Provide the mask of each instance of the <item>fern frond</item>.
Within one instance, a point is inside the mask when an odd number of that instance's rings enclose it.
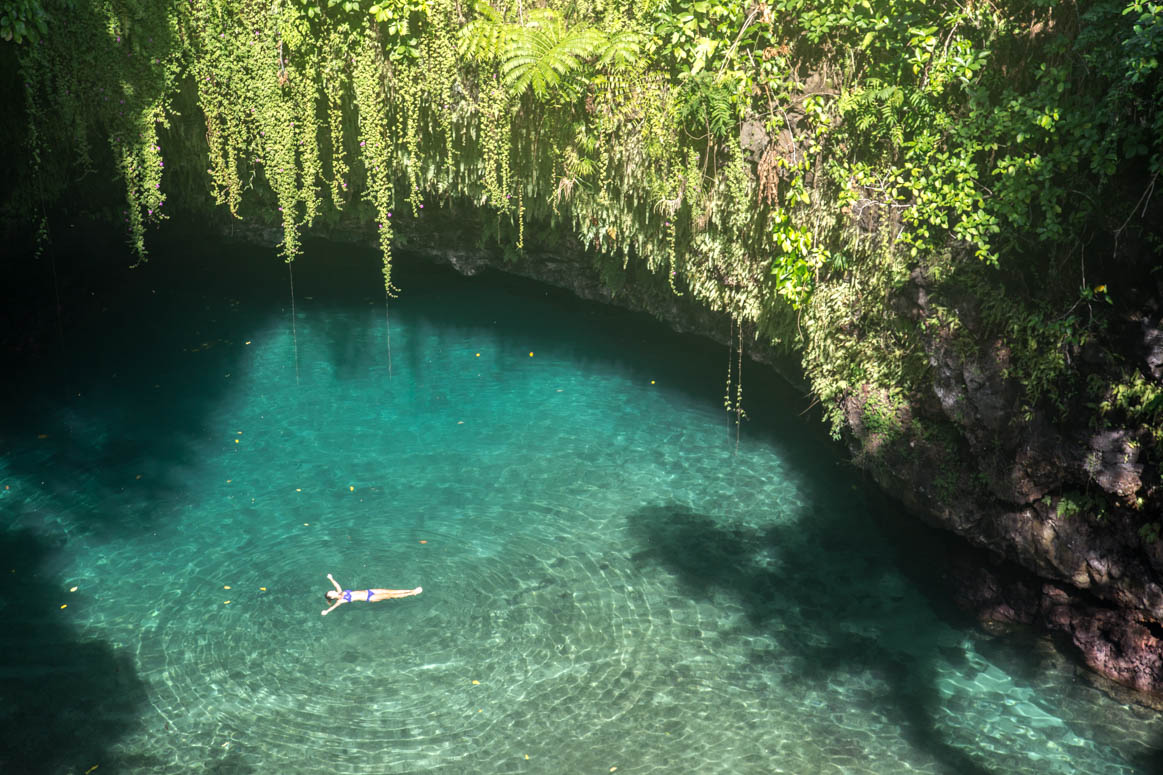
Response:
[[[640,59],[645,37],[637,32],[629,30],[621,30],[611,35],[603,49],[598,63],[598,67],[607,67],[616,72],[633,67]]]
[[[721,91],[711,92],[708,99],[709,115],[709,121],[712,132],[717,136],[726,137],[731,134],[735,121],[734,109],[725,92]]]
[[[476,62],[487,63],[496,60],[508,45],[512,32],[510,26],[505,24],[500,13],[482,0],[478,0],[474,6],[477,16],[459,31],[457,45],[458,53]]]
[[[552,9],[535,9],[528,14],[529,21],[512,33],[501,56],[502,60],[501,71],[504,84],[515,97],[519,97],[527,88],[531,88],[540,100],[582,66],[582,62],[605,44],[605,36],[598,30],[583,27],[567,29]]]
[[[732,103],[731,94],[722,84],[716,82],[712,74],[703,72],[690,77],[685,81],[678,106],[678,113],[681,120],[686,123],[692,123],[710,130],[712,134],[725,138],[732,134],[736,118],[735,109]]]

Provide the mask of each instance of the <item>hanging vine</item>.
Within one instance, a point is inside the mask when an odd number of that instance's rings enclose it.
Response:
[[[330,159],[330,173],[329,189],[332,206],[338,211],[342,210],[348,199],[349,189],[350,168],[347,159],[344,125],[346,99],[351,89],[350,64],[352,56],[348,46],[350,36],[346,32],[346,28],[331,27],[327,34],[322,59],[323,92],[327,101],[327,118],[328,144]]]
[[[385,61],[377,30],[369,18],[363,26],[357,45],[353,46],[353,66],[352,83],[358,120],[358,137],[365,178],[364,198],[371,203],[375,213],[379,247],[382,256],[385,291],[392,297],[397,291],[391,279],[392,229],[392,210],[394,206],[394,190],[392,180],[392,155],[387,123],[388,109],[385,87]]]
[[[209,173],[212,190],[217,203],[227,205],[232,215],[238,218],[244,189],[242,170],[261,163],[255,128],[255,100],[240,99],[243,95],[237,91],[246,81],[253,66],[251,60],[258,33],[239,39],[239,31],[221,6],[208,0],[200,0],[191,5],[190,39],[194,54],[191,58],[191,69],[206,124],[206,138],[209,151]]]
[[[482,181],[484,200],[499,212],[508,211],[510,176],[510,152],[512,140],[511,113],[512,102],[508,91],[501,82],[498,73],[493,73],[491,78],[487,79],[480,96],[479,115],[483,172]]]
[[[726,384],[723,401],[723,405],[729,417],[733,416],[736,436],[736,452],[740,441],[742,421],[746,418],[746,413],[743,409],[742,373],[743,361],[743,320],[733,313],[729,318],[728,350]]]
[[[457,154],[454,138],[454,118],[456,110],[456,99],[454,91],[458,75],[456,27],[455,20],[459,15],[456,4],[451,0],[433,0],[430,5],[428,32],[423,41],[423,75],[417,74],[430,106],[436,117],[444,143],[443,162],[448,180],[452,180],[456,164]]]
[[[319,104],[319,84],[317,78],[322,68],[321,57],[323,53],[317,45],[305,18],[296,15],[286,18],[283,33],[283,41],[288,50],[284,51],[283,70],[279,80],[292,106],[293,118],[291,126],[293,132],[291,139],[297,159],[297,198],[302,207],[302,224],[309,227],[320,213],[319,185],[325,179],[320,151],[320,136],[321,128]]]
[[[422,88],[420,73],[413,66],[403,65],[396,68],[396,114],[399,118],[399,125],[404,147],[404,154],[401,161],[407,177],[408,187],[408,196],[406,201],[410,204],[413,217],[417,217],[423,206],[420,175],[422,164],[420,147],[421,127],[421,104]]]
[[[568,226],[613,283],[636,262],[677,294],[733,317],[736,331],[798,347],[816,392],[837,424],[839,401],[865,382],[908,390],[920,384],[887,299],[921,268],[943,278],[966,276],[966,259],[1017,272],[1004,256],[1057,255],[1061,247],[1087,241],[1104,216],[1106,192],[1122,201],[1119,235],[1139,227],[1149,245],[1145,211],[1162,165],[1156,13],[1128,0],[1080,7],[1065,36],[1048,4],[996,3],[946,4],[891,0],[910,25],[885,26],[859,0],[837,0],[826,14],[811,4],[631,0],[533,3],[391,0],[373,5],[354,0],[99,0],[72,4],[33,41],[14,42],[25,92],[30,183],[48,199],[85,173],[114,171],[125,193],[117,211],[136,257],[145,257],[145,231],[170,208],[164,173],[177,146],[182,174],[203,178],[212,197],[235,217],[281,225],[283,258],[297,255],[302,235],[326,210],[367,211],[383,258],[385,288],[390,295],[396,185],[403,186],[414,216],[428,202],[469,201],[495,213],[487,228],[524,251],[527,222]],[[1061,313],[1108,298],[1089,254],[1077,270],[1046,265],[1037,303],[989,308],[1032,402],[1055,399],[1068,343],[1083,339],[1093,318]],[[1104,195],[1069,199],[1062,181],[1089,175]],[[200,113],[205,128],[181,147],[177,140]],[[727,394],[738,420],[742,398],[736,374]],[[1029,38],[1030,13],[1046,34]]]

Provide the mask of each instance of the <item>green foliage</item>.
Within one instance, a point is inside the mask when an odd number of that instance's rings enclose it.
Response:
[[[1076,350],[1086,343],[1090,335],[1080,316],[1068,310],[1063,313],[1047,305],[1022,302],[1005,293],[995,292],[981,299],[985,317],[1011,346],[1011,358],[1009,364],[1003,371],[1003,376],[1016,378],[1025,386],[1026,411],[1030,412],[1037,401],[1044,401],[1061,414],[1067,409],[1062,387],[1062,380],[1067,371],[1069,353]]]
[[[560,16],[553,9],[543,8],[529,11],[524,22],[507,39],[501,54],[500,70],[503,82],[515,98],[519,98],[529,88],[538,100],[546,100],[554,90],[563,90],[568,95],[576,92],[578,87],[569,81],[583,67],[583,62],[605,47],[607,39],[597,30],[581,26],[567,27]]]
[[[458,47],[459,52],[470,61],[483,64],[490,64],[498,61],[508,46],[509,39],[516,30],[515,26],[506,24],[503,15],[484,0],[478,0],[474,5],[475,17],[462,28],[459,36]]]
[[[160,137],[197,137],[183,148],[182,169],[203,170],[210,194],[236,217],[282,226],[284,258],[293,259],[305,229],[339,208],[377,233],[388,293],[397,208],[407,204],[412,217],[451,199],[489,208],[486,228],[516,257],[525,247],[527,220],[571,230],[614,286],[631,270],[734,320],[735,332],[798,349],[815,392],[838,433],[848,397],[878,394],[895,406],[929,390],[924,338],[940,331],[968,350],[1004,352],[1027,409],[1066,406],[1074,386],[1073,354],[1098,335],[1113,297],[1087,279],[1115,271],[1125,256],[1072,251],[1102,232],[1157,240],[1142,214],[1163,165],[1162,6],[1143,0],[1091,0],[1068,6],[1043,0],[961,3],[906,0],[576,2],[456,4],[450,0],[189,0],[97,2],[0,2],[0,32],[17,41],[29,129],[29,183],[50,190],[80,172],[115,169],[125,189],[124,221],[137,254],[167,201]],[[1128,376],[1128,389],[1108,386],[1119,415],[1159,427],[1158,403]],[[726,399],[739,419],[737,372]],[[912,304],[923,281],[927,307]]]
[[[394,188],[392,178],[395,143],[389,134],[388,119],[388,102],[384,84],[386,64],[383,51],[378,43],[375,28],[368,22],[351,42],[352,59],[355,65],[352,74],[352,83],[358,120],[358,135],[364,174],[364,197],[373,207],[380,248],[384,256],[383,272],[386,292],[391,295],[395,290],[391,280],[392,211],[394,206]]]
[[[1136,421],[1151,425],[1157,425],[1163,418],[1163,389],[1136,369],[1121,382],[1107,386],[1097,408],[1101,416],[1108,416],[1117,413]]]
[[[319,19],[330,13],[342,12],[350,14],[359,12],[362,4],[357,0],[320,0],[294,0],[293,4],[306,19]]]
[[[513,22],[506,22],[503,14],[481,0],[475,6],[477,17],[462,28],[457,49],[471,61],[487,66],[496,65],[501,79],[513,97],[518,100],[528,89],[541,102],[560,97],[569,100],[576,98],[587,78],[593,74],[590,64],[616,71],[632,67],[639,57],[644,36],[636,31],[622,29],[609,36],[599,29],[585,24],[568,24],[563,16],[552,8],[533,8]]]
[[[395,62],[414,62],[420,58],[423,35],[417,33],[430,23],[430,3],[425,0],[390,0],[371,6],[368,11],[376,24],[381,35],[380,39],[386,50],[386,59]],[[345,3],[345,5],[355,5],[355,3]]]
[[[679,80],[709,72],[719,79],[735,82],[744,80],[745,52],[753,50],[763,38],[764,23],[757,23],[761,9],[736,0],[725,2],[671,0],[659,6],[652,21],[652,43],[662,61],[670,65],[672,74]]]
[[[1091,375],[1088,381],[1087,393],[1090,400],[1087,405],[1094,410],[1093,421],[1099,428],[1114,426],[1127,427],[1139,432],[1133,443],[1137,446],[1141,443],[1143,452],[1157,464],[1163,463],[1163,388],[1137,369],[1125,371],[1120,378],[1110,379],[1098,374]]]
[[[39,0],[3,0],[0,4],[0,39],[20,44],[26,42],[35,43],[48,32],[48,25],[52,19]]]
[[[1098,521],[1104,520],[1108,515],[1108,504],[1106,498],[1100,493],[1069,491],[1059,495],[1054,505],[1055,513],[1059,519],[1067,519],[1080,514]]]
[[[729,138],[735,129],[737,119],[730,91],[723,85],[717,82],[711,73],[701,72],[685,80],[680,91],[678,113],[679,119],[689,126],[703,128],[704,136],[722,140]]]

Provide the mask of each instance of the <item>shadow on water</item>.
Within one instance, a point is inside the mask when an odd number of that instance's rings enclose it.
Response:
[[[197,462],[199,446],[226,431],[208,427],[207,418],[232,388],[231,377],[244,367],[246,335],[265,325],[275,325],[280,309],[265,293],[280,266],[258,250],[226,252],[208,247],[206,256],[194,255],[192,245],[170,251],[162,240],[150,262],[129,270],[127,255],[111,246],[74,245],[67,256],[58,249],[58,270],[68,291],[62,300],[65,322],[61,328],[62,346],[0,385],[5,411],[0,412],[0,431],[9,481],[23,481],[27,491],[50,497],[55,516],[84,531],[131,534],[149,530],[155,513],[181,490],[178,473]]]
[[[390,356],[398,384],[436,401],[447,398],[446,387],[431,380],[462,371],[483,371],[483,377],[501,390],[516,383],[531,365],[535,370],[546,363],[568,363],[571,368],[600,377],[618,377],[635,386],[652,386],[699,407],[715,406],[722,398],[728,348],[694,334],[678,334],[645,313],[579,299],[569,291],[489,268],[470,278],[402,251],[394,257],[393,277],[402,292],[385,303],[379,255],[373,250],[323,241],[307,241],[304,255],[296,260],[294,272],[300,340],[308,326],[314,340],[323,342],[322,353],[301,346],[304,373],[320,360],[340,379],[362,378],[371,373],[384,374]],[[800,415],[811,403],[771,370],[748,361],[744,367],[748,414],[757,421],[744,423],[741,438],[780,445],[785,434],[825,438],[817,414]],[[827,465],[836,465],[835,451],[820,442],[812,452],[830,456]],[[287,305],[286,273],[283,269],[281,303]]]
[[[5,558],[0,579],[0,615],[5,620],[0,641],[0,771],[14,773],[85,772],[95,765],[108,767],[113,745],[136,726],[138,714],[147,700],[144,685],[136,673],[130,655],[118,652],[101,642],[82,640],[68,622],[87,605],[87,590],[68,593],[64,581],[53,576],[51,569],[57,548],[25,531],[0,534],[0,557]],[[149,762],[147,770],[156,769],[159,762]]]
[[[308,326],[314,339],[323,340],[324,353],[311,353],[301,347],[305,369],[312,357],[327,364],[342,379],[363,377],[370,371],[387,372],[389,336],[395,370],[421,380],[431,364],[473,351],[488,352],[490,359],[496,359],[501,370],[528,362],[528,351],[552,352],[619,369],[634,362],[628,354],[622,364],[615,349],[613,362],[575,345],[577,338],[592,338],[591,324],[613,320],[612,337],[625,338],[627,323],[664,330],[656,321],[614,308],[585,303],[568,292],[491,269],[469,278],[448,267],[402,252],[393,257],[393,281],[401,292],[385,300],[379,253],[370,249],[320,240],[306,240],[303,255],[294,262],[295,309],[301,337]],[[277,260],[278,305],[290,308],[288,273]]]
[[[936,761],[950,775],[988,775],[991,771],[945,740],[933,722],[941,701],[936,688],[935,665],[943,658],[937,632],[910,632],[893,639],[897,646],[865,633],[883,630],[894,605],[915,605],[922,602],[915,597],[906,602],[905,593],[883,600],[883,579],[899,574],[897,560],[870,552],[868,535],[860,528],[836,524],[824,513],[809,515],[796,523],[759,530],[672,505],[643,508],[629,517],[630,529],[641,550],[634,556],[639,565],[659,565],[674,575],[681,588],[694,599],[709,599],[718,593],[731,596],[742,606],[754,628],[778,634],[783,659],[794,659],[798,668],[785,679],[790,693],[809,686],[824,686],[835,673],[870,674],[889,688],[888,693],[863,700],[900,726],[907,741],[917,750]],[[925,617],[912,617],[909,624],[924,623]],[[762,653],[754,654],[757,663],[769,659]],[[928,576],[932,568],[918,571]]]
[[[0,384],[0,438],[9,475],[52,503],[58,518],[84,530],[125,535],[150,531],[166,506],[190,495],[182,478],[209,445],[231,443],[234,429],[215,426],[211,421],[245,374],[252,352],[245,343],[263,334],[287,340],[291,323],[290,276],[284,263],[270,250],[226,244],[175,231],[154,236],[150,261],[133,270],[121,244],[83,241],[56,252],[64,318],[62,346]],[[433,374],[456,373],[425,367],[436,359],[463,358],[466,352],[491,349],[490,375],[500,389],[532,362],[529,351],[644,385],[652,381],[696,401],[716,400],[723,391],[719,372],[726,350],[693,336],[680,338],[644,315],[580,301],[566,292],[493,271],[471,278],[402,254],[396,261],[396,280],[404,292],[389,305],[398,330],[393,340],[397,372],[409,369],[417,391],[439,396],[444,386],[421,383]],[[378,256],[371,250],[313,241],[293,265],[299,339],[309,330],[323,352],[302,352],[304,369],[324,366],[343,380],[386,371],[387,325]],[[775,407],[792,415],[808,404],[797,395]],[[291,347],[283,378],[294,379]],[[366,323],[353,322],[351,310],[364,310]],[[749,411],[761,412],[762,387]],[[761,383],[751,371],[747,387],[756,389]],[[45,515],[30,513],[28,526]]]
[[[1135,758],[1135,765],[1140,768],[1142,772],[1149,773],[1163,773],[1163,734],[1160,734],[1154,742],[1152,751]]]

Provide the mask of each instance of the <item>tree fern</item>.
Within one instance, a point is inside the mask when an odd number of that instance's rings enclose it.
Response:
[[[486,63],[499,59],[502,52],[507,46],[514,26],[505,23],[501,14],[486,2],[479,0],[474,5],[476,16],[460,30],[458,38],[458,50],[460,54],[475,62]]]
[[[565,83],[569,76],[579,70],[585,60],[604,48],[607,40],[599,30],[582,26],[567,28],[557,13],[551,9],[535,9],[528,12],[526,23],[516,29],[506,41],[501,57],[501,71],[503,82],[513,95],[519,97],[530,87],[538,99],[543,99],[552,91]]]
[[[642,48],[646,39],[642,34],[632,30],[619,30],[609,36],[598,62],[598,67],[607,68],[616,72],[634,67],[640,61]]]

